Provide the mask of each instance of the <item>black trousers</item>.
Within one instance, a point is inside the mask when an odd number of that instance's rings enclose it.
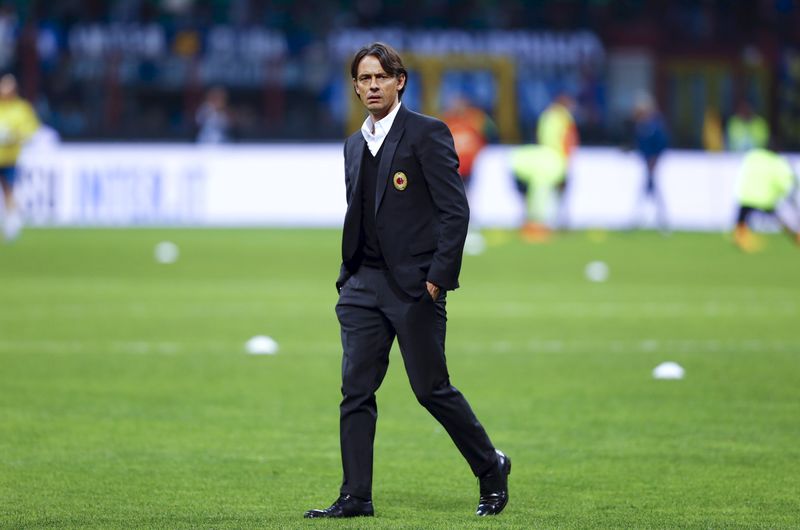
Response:
[[[342,401],[340,407],[340,437],[343,474],[341,493],[371,499],[373,462],[373,446],[377,417],[376,392],[386,374],[392,342],[397,338],[412,389],[419,402],[435,417],[448,433],[477,477],[496,463],[496,454],[492,443],[462,394],[450,384],[444,350],[446,326],[445,293],[435,303],[427,294],[419,301],[411,299],[394,284],[387,271],[363,266],[342,287],[336,310],[340,323],[343,349],[342,374]]]

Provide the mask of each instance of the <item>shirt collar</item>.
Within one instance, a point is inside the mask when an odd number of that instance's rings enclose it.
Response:
[[[373,119],[371,115],[367,117],[362,126],[361,130],[365,140],[380,139],[384,138],[389,132],[400,108],[402,102],[398,102],[394,109],[382,119],[374,123],[374,134],[372,130]]]

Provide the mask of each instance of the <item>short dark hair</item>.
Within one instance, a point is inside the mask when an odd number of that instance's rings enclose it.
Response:
[[[375,42],[361,48],[355,55],[351,64],[351,74],[354,81],[357,77],[359,64],[363,58],[369,55],[376,57],[386,73],[396,78],[402,75],[406,78],[406,83],[398,92],[401,98],[407,84],[408,73],[399,54],[395,49],[388,45],[380,42]]]

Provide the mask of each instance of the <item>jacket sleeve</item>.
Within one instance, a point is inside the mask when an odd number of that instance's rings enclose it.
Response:
[[[346,201],[349,207],[349,203],[351,194],[351,186],[350,181],[347,174],[347,159],[348,143],[349,142],[345,141],[343,151],[343,161],[344,161],[343,165],[345,182],[346,194]]]
[[[469,209],[463,183],[458,172],[459,163],[451,133],[445,124],[438,120],[432,119],[427,122],[418,153],[423,173],[439,218],[439,233],[437,245],[428,274],[427,280],[443,289],[452,290],[458,287],[458,278],[461,266],[463,249],[469,224]]]
[[[345,141],[343,151],[343,158],[344,174],[346,193],[346,201],[349,208],[352,186],[347,174],[347,163],[348,141]],[[335,285],[337,293],[340,293],[342,287],[346,281],[349,273],[343,262],[340,266],[340,271],[337,279]]]

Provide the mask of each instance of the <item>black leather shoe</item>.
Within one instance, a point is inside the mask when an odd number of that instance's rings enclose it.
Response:
[[[508,477],[511,471],[511,461],[505,454],[496,449],[497,457],[497,465],[491,469],[479,478],[480,488],[480,497],[476,515],[480,516],[497,515],[504,509],[508,501]]]
[[[373,516],[374,512],[371,500],[366,500],[358,498],[348,494],[342,494],[328,509],[315,509],[305,512],[304,518],[342,518],[362,516]]]

